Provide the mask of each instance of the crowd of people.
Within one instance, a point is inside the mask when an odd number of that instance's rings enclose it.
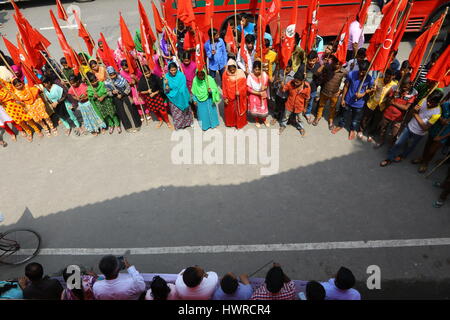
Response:
[[[361,295],[354,287],[357,281],[351,270],[345,267],[341,267],[334,277],[325,282],[309,281],[301,288],[296,288],[296,283],[285,274],[280,264],[274,263],[268,271],[262,284],[252,286],[248,275],[244,274],[237,276],[231,272],[224,274],[220,279],[216,272],[206,271],[197,265],[188,267],[182,270],[173,282],[168,282],[159,275],[155,275],[147,284],[143,276],[126,258],[107,255],[100,260],[98,267],[102,275],[98,275],[92,271],[83,272],[78,279],[74,279],[75,275],[73,269],[69,266],[64,269],[61,275],[65,283],[61,283],[58,279],[45,276],[43,266],[37,262],[29,263],[25,268],[25,275],[15,280],[0,282],[0,299],[60,300],[317,300],[361,300]],[[79,283],[78,288],[74,283]]]
[[[256,127],[271,127],[278,122],[280,135],[290,123],[297,129],[302,137],[306,135],[306,124],[317,127],[327,113],[328,127],[332,135],[349,125],[349,140],[359,139],[373,144],[376,149],[387,144],[389,152],[379,166],[384,167],[404,160],[409,156],[423,137],[427,136],[427,141],[421,157],[412,160],[420,173],[425,173],[437,152],[450,144],[450,96],[425,77],[445,47],[432,54],[430,60],[420,68],[417,79],[410,78],[411,68],[407,59],[401,63],[395,58],[384,72],[369,72],[369,62],[366,58],[363,29],[357,19],[350,24],[347,63],[342,64],[335,55],[336,42],[325,45],[319,36],[313,51],[305,52],[300,48],[300,35],[296,35],[296,46],[286,66],[282,69],[272,45],[273,41],[269,28],[265,31],[263,51],[258,53],[255,32],[257,27],[249,14],[242,14],[237,29],[238,37],[245,31],[245,48],[232,49],[226,44],[217,30],[211,29],[204,45],[207,68],[199,71],[196,65],[193,30],[179,21],[175,30],[178,42],[172,47],[163,35],[151,63],[145,59],[138,30],[135,37],[136,49],[131,52],[139,67],[132,71],[128,65],[126,50],[121,38],[117,41],[117,49],[109,53],[114,56],[115,66],[106,64],[108,54],[101,39],[95,57],[79,52],[80,71],[77,75],[64,58],[58,62],[44,52],[47,62],[42,70],[34,71],[43,84],[29,86],[20,66],[2,52],[3,59],[0,63],[0,127],[15,141],[19,134],[32,143],[34,135],[41,137],[57,135],[61,123],[66,135],[105,134],[122,133],[122,128],[129,133],[138,132],[144,122],[152,121],[152,113],[157,118],[157,129],[166,124],[169,129],[179,130],[193,126],[196,117],[203,131],[219,127],[219,109],[223,100],[224,126],[241,129],[253,121]],[[434,206],[441,207],[449,192],[449,176],[443,185],[445,190]],[[4,148],[8,144],[1,139],[0,143]]]

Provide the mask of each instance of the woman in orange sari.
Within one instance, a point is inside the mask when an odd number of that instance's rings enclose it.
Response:
[[[14,92],[18,97],[25,105],[25,110],[32,118],[36,122],[45,130],[47,136],[51,136],[52,132],[56,137],[57,133],[57,130],[54,126],[46,110],[44,102],[40,96],[40,89],[26,85],[22,81],[18,79],[14,79],[13,84],[15,88]]]
[[[16,124],[18,124],[26,132],[21,131],[22,136],[26,137],[29,142],[31,142],[33,133],[30,127],[37,133],[40,133],[40,131],[35,123],[29,115],[25,112],[24,108],[24,104],[15,97],[13,93],[14,89],[11,84],[0,80],[0,102],[6,112]],[[18,127],[15,128],[19,129]]]
[[[225,125],[228,127],[235,127],[240,129],[247,125],[247,80],[244,71],[237,68],[237,64],[234,59],[230,59],[227,64],[227,68],[223,75],[222,80],[223,99],[225,104],[224,111],[224,115]]]

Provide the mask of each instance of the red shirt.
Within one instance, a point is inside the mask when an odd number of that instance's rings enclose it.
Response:
[[[403,93],[401,97],[395,97],[394,96],[395,91],[397,87],[398,86],[393,86],[390,90],[388,94],[388,98],[394,97],[392,100],[390,100],[394,103],[405,106],[414,102],[416,95],[414,91],[411,93]],[[384,111],[383,116],[390,121],[401,122],[405,113],[405,111],[401,110],[393,105],[389,105]]]
[[[302,86],[295,88],[293,85],[293,80],[284,86],[283,91],[288,92],[288,98],[285,106],[288,111],[295,113],[300,113],[304,111],[306,106],[306,101],[310,99],[310,91],[311,93],[310,85],[305,81],[302,89]]]

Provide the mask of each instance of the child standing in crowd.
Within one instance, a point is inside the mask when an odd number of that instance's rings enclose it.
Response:
[[[20,100],[24,103],[26,112],[32,117],[34,121],[38,123],[44,130],[46,132],[47,136],[51,136],[52,132],[56,137],[58,134],[57,130],[54,126],[46,109],[45,104],[40,95],[40,90],[36,87],[31,87],[27,84],[26,86],[23,82],[16,78],[12,81],[15,88],[14,93]]]
[[[275,100],[275,106],[273,115],[274,119],[272,119],[271,124],[275,124],[277,121],[281,122],[285,109],[285,104],[287,100],[288,96],[287,92],[283,91],[284,86],[288,83],[294,79],[295,72],[293,71],[292,64],[292,60],[288,60],[287,65],[284,70],[279,69],[277,74],[275,75],[275,79],[273,85],[276,91]]]
[[[136,86],[139,80],[142,76],[142,72],[138,69],[136,69],[134,73],[131,73],[128,64],[126,60],[122,60],[120,64],[121,66],[120,74],[129,84],[131,88],[131,93],[133,101],[133,103],[137,106],[139,106],[144,104],[144,102],[141,97],[140,97],[137,89]]]
[[[100,65],[99,65],[97,61],[92,59],[89,63],[90,67],[92,71],[95,75],[97,77],[98,81],[105,81],[107,78],[106,68]]]
[[[285,105],[285,109],[283,117],[280,126],[279,132],[280,134],[284,131],[286,127],[291,114],[294,114],[295,122],[295,127],[300,133],[302,137],[305,136],[305,131],[301,122],[301,115],[305,110],[308,103],[311,98],[311,88],[309,84],[305,79],[303,72],[298,72],[294,75],[294,79],[285,85],[282,90],[288,93],[288,97]]]
[[[269,79],[267,73],[262,71],[262,66],[261,61],[254,61],[252,68],[252,73],[248,75],[247,79],[248,97],[248,110],[250,115],[255,118],[256,127],[260,128],[261,124],[259,123],[263,123],[268,127],[270,127],[270,122],[267,117],[268,117],[268,87]]]
[[[240,48],[238,52],[237,59],[237,64],[242,71],[243,69],[247,77],[252,71],[252,69],[255,58],[256,53],[254,44],[255,42],[255,36],[252,34],[246,34],[245,37],[245,48]],[[246,56],[246,59],[243,57]]]
[[[214,79],[210,75],[206,76],[204,70],[199,70],[193,82],[192,89],[193,101],[197,108],[198,117],[202,130],[206,131],[208,129],[217,127],[219,124],[218,113],[216,104],[221,100],[217,85]]]
[[[221,79],[227,62],[227,54],[225,42],[220,38],[218,33],[216,29],[210,29],[209,32],[209,40],[205,43],[204,47],[209,63],[209,74],[214,80],[217,72],[218,72]]]
[[[227,64],[227,68],[223,76],[222,83],[223,97],[225,106],[224,107],[224,115],[225,125],[228,127],[236,127],[237,129],[241,129],[247,125],[247,80],[244,71],[240,69],[238,69],[235,60],[230,59]]]
[[[88,93],[88,86],[84,83],[81,82],[81,75],[72,75],[69,79],[71,87],[69,90],[69,94],[78,102],[78,108],[82,114],[83,120],[83,124],[87,131],[91,132],[96,137],[101,129],[102,131],[106,129],[106,125],[104,122],[94,109],[89,100]]]
[[[185,75],[189,92],[191,92],[192,85],[194,78],[196,74],[197,65],[196,65],[195,61],[192,61],[188,52],[184,52],[182,56],[182,63],[181,67],[184,74]]]

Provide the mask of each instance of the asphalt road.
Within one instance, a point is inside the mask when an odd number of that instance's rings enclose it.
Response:
[[[198,264],[222,274],[229,271],[251,273],[272,259],[281,263],[290,278],[327,280],[342,264],[353,270],[364,298],[450,298],[449,206],[437,210],[431,207],[440,192],[432,187],[432,181],[443,177],[445,168],[438,170],[432,179],[425,180],[408,161],[382,169],[377,164],[385,157],[386,149],[374,150],[368,143],[347,140],[346,132],[342,131],[336,136],[331,135],[323,121],[318,127],[306,126],[307,136],[303,138],[290,126],[279,139],[279,173],[262,177],[259,170],[265,165],[175,165],[170,156],[175,145],[168,128],[155,129],[155,123],[143,127],[140,133],[93,137],[57,137],[37,139],[31,144],[22,139],[15,143],[9,141],[9,147],[0,151],[1,174],[0,193],[0,211],[5,216],[0,231],[18,227],[32,228],[43,236],[43,249],[53,249],[34,259],[44,264],[47,274],[55,274],[69,263],[96,267],[101,255],[93,254],[92,248],[100,251],[140,249],[128,257],[143,272],[176,273],[188,265]],[[118,11],[122,12],[131,29],[136,28],[138,14],[136,1],[103,0],[78,5],[82,10],[82,19],[95,37],[102,31],[111,42],[119,36]],[[23,14],[53,43],[57,42],[48,17],[48,8],[56,9],[50,0],[48,5],[25,4]],[[368,290],[364,284],[368,276],[366,270],[371,264],[381,267],[382,290]],[[0,31],[14,40],[15,28],[11,18],[11,10],[0,13],[0,19],[5,25]],[[21,275],[24,268],[0,266],[0,279]],[[402,61],[408,54],[416,35],[408,35],[401,45],[399,57]],[[226,253],[222,245],[244,245],[241,251]],[[373,240],[384,240],[379,248],[366,248],[363,242]],[[443,239],[441,245],[429,245],[420,239]],[[289,244],[314,244],[305,249],[292,249]],[[170,253],[174,246],[193,253]],[[53,44],[49,51],[59,57],[59,50]],[[411,247],[397,240],[416,240]],[[60,248],[68,249],[74,255],[66,255]],[[336,244],[342,242],[349,245],[344,249]],[[255,275],[262,278],[267,268]],[[276,243],[280,251],[269,250]],[[72,33],[64,29],[70,40]],[[218,132],[226,132],[222,124]],[[422,144],[414,154],[422,152]]]

